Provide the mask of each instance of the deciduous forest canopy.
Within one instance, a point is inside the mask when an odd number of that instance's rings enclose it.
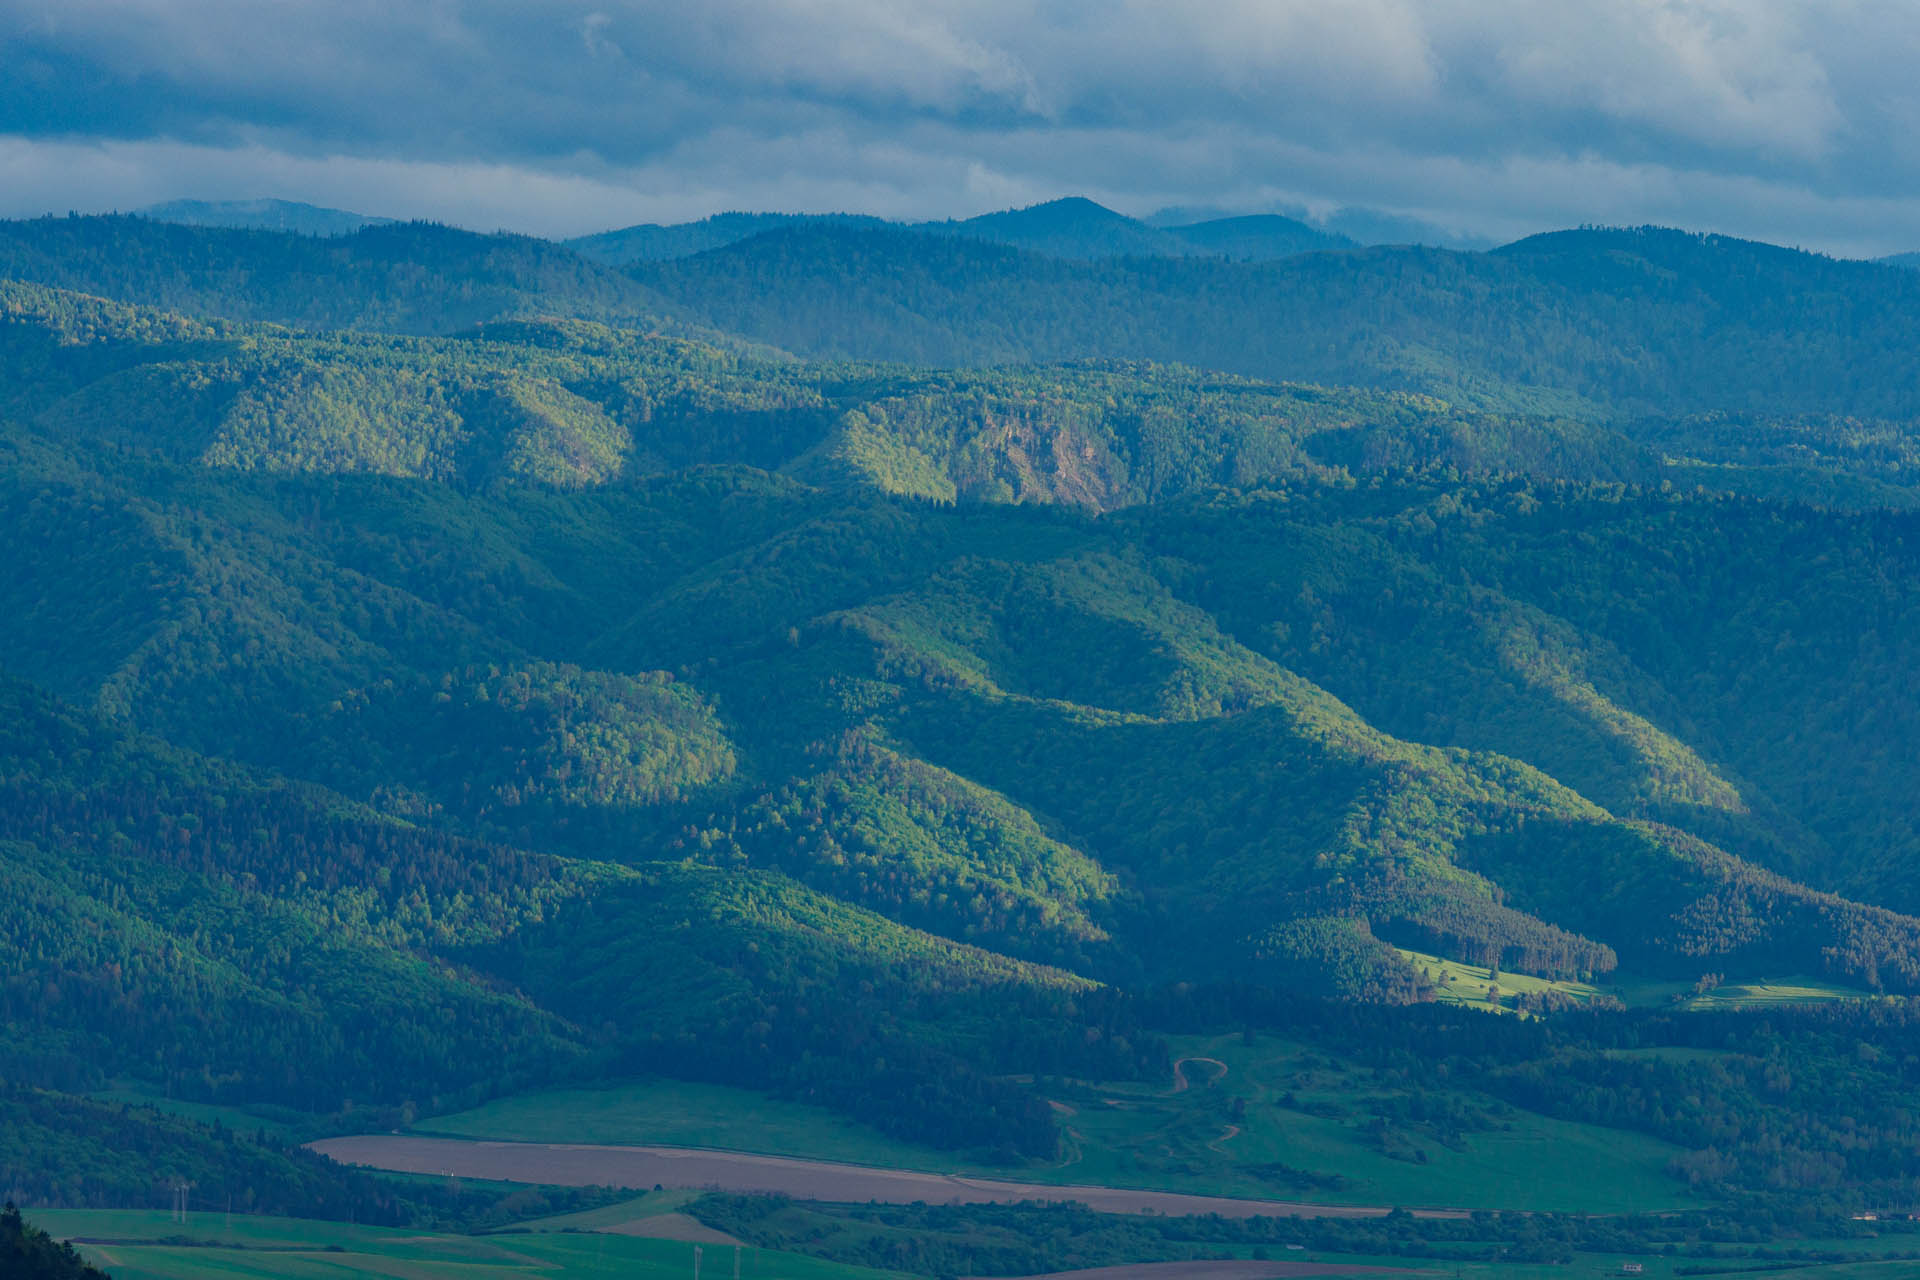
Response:
[[[1419,1099],[1468,1088],[1534,1114],[1675,1143],[1671,1179],[1709,1202],[1889,1207],[1920,1187],[1920,752],[1920,272],[1657,228],[1568,230],[1482,253],[1358,245],[1285,219],[1150,226],[1077,202],[951,225],[737,216],[558,243],[412,223],[299,222],[326,235],[112,216],[0,223],[0,1179],[36,1204],[123,1204],[133,1147],[266,1209],[395,1221],[436,1211],[267,1135],[214,1130],[98,1097],[133,1081],[160,1097],[384,1130],[536,1088],[665,1077],[738,1087],[831,1110],[894,1139],[1008,1167],[1060,1159],[1070,1129],[1045,1082],[1165,1080],[1178,1034],[1278,1034],[1378,1069]],[[1721,984],[1795,974],[1852,999],[1764,1014],[1682,1007]],[[1422,1100],[1381,1115],[1374,1146],[1459,1137],[1480,1113]],[[1430,962],[1541,979],[1494,1014],[1460,1008]],[[710,1212],[773,1241],[801,1228],[724,1202]],[[1330,1173],[1280,1166],[1275,1194]]]

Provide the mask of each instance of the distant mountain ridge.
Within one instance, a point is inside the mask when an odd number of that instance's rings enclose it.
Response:
[[[1718,410],[1771,413],[1823,412],[1901,418],[1920,416],[1920,383],[1909,354],[1920,337],[1920,276],[1894,267],[1832,258],[1748,241],[1649,227],[1564,231],[1529,238],[1486,254],[1380,246],[1249,263],[1170,257],[1076,261],[953,236],[941,240],[902,230],[809,227],[769,234],[704,255],[632,268],[635,277],[712,325],[801,355],[957,366],[1112,357],[1175,362],[1259,378],[1422,391],[1464,407],[1590,416],[1683,414]]]
[[[1347,206],[1318,217],[1302,205],[1275,204],[1264,208],[1225,208],[1213,206],[1168,206],[1143,219],[1155,227],[1176,227],[1250,217],[1279,216],[1305,224],[1318,231],[1350,239],[1361,245],[1414,245],[1463,251],[1483,251],[1495,247],[1500,242],[1485,236],[1462,232],[1417,217],[1361,206]]]
[[[585,257],[611,265],[668,260],[723,247],[768,232],[813,225],[887,226],[885,219],[864,215],[838,214],[816,215],[773,213],[725,212],[692,222],[676,224],[641,224],[564,240],[565,245]]]
[[[1279,252],[1293,227],[1265,217],[1199,224],[1181,231],[1230,256],[1113,256],[1157,231],[1088,202],[1060,202],[933,230],[796,218],[724,248],[616,269],[548,241],[419,223],[380,225],[335,238],[170,224],[125,215],[0,222],[0,276],[144,306],[236,321],[442,335],[508,319],[577,319],[808,358],[962,367],[1094,359],[1161,361],[1267,380],[1415,392],[1440,397],[1457,410],[1616,419],[1726,413],[1749,415],[1831,414],[1901,421],[1920,417],[1920,380],[1908,354],[1920,340],[1920,275],[1895,265],[1843,260],[1749,241],[1646,227],[1547,232],[1484,254],[1404,247],[1349,248],[1238,262],[1252,250]]]
[[[176,200],[147,206],[133,211],[138,216],[183,225],[281,231],[318,236],[334,236],[348,234],[366,227],[392,224],[395,219],[277,199],[258,199],[241,201]]]
[[[431,223],[386,223],[331,237],[247,229],[179,225],[137,216],[109,215],[0,222],[0,279],[12,278],[144,306],[221,319],[315,328],[370,329],[412,334],[447,333],[490,321],[529,313],[601,319],[643,329],[656,327],[673,309],[633,278],[584,259],[548,241],[523,236],[484,235]]]
[[[665,261],[734,245],[762,234],[832,228],[907,232],[964,238],[1018,248],[1049,257],[1084,260],[1117,257],[1217,257],[1263,261],[1319,250],[1357,247],[1356,241],[1281,215],[1240,216],[1165,227],[1125,216],[1084,197],[1067,197],[1028,207],[961,219],[931,222],[895,222],[867,215],[823,214],[722,213],[696,222],[672,225],[645,224],[568,240],[564,243],[587,257],[612,265]]]

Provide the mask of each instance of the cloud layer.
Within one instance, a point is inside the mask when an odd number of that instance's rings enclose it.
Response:
[[[555,235],[747,206],[943,217],[1080,192],[1136,213],[1169,203],[1255,208],[1284,204],[1375,206],[1495,238],[1582,221],[1665,221],[1862,254],[1920,247],[1920,10],[1903,0],[1187,0],[553,0],[0,0],[0,214],[132,206],[163,198],[276,196]]]

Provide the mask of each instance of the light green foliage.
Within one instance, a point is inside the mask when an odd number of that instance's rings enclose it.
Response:
[[[0,979],[0,1073],[86,1091],[126,1076],[205,1105],[275,1103],[384,1123],[518,1089],[685,1075],[859,1118],[892,1142],[959,1152],[972,1166],[1060,1161],[1067,1129],[1037,1081],[1158,1079],[1166,1049],[1114,988],[1204,1000],[1221,983],[1415,1003],[1463,991],[1411,963],[1524,973],[1539,1003],[1612,982],[1748,985],[1785,972],[1842,990],[1920,991],[1920,864],[1916,583],[1911,518],[1858,505],[1906,487],[1907,277],[1647,233],[1528,244],[1484,259],[1397,250],[1308,263],[1046,266],[949,242],[870,273],[871,309],[792,287],[854,240],[734,298],[728,253],[650,274],[766,336],[849,315],[848,355],[1035,352],[1034,316],[1095,317],[1103,361],[958,372],[801,360],[680,325],[614,326],[654,300],[641,286],[535,244],[402,227],[316,245],[78,219],[3,230],[0,264],[51,284],[0,286]],[[1839,1188],[1828,1116],[1731,1064],[1711,1090],[1675,1063],[1656,1091],[1569,1075],[1634,1063],[1554,1057],[1532,1040],[1497,1060],[1542,1110],[1686,1138],[1699,1150],[1676,1167],[1704,1187],[1796,1177]],[[1892,391],[1809,406],[1828,347],[1795,348],[1793,385],[1730,383],[1764,336],[1826,323],[1782,304],[1781,282],[1853,281],[1886,325],[1852,353]],[[1351,390],[1199,372],[1113,338],[1177,330],[1190,305],[1238,312],[1192,350],[1229,368],[1373,382]],[[1848,1150],[1862,1167],[1908,1140],[1891,1112]],[[58,291],[62,283],[169,306],[228,305],[204,321]],[[1772,1136],[1719,1152],[1730,1096]],[[1833,509],[1782,502],[1794,467],[1818,470]],[[999,298],[1006,324],[969,347],[953,324]],[[1738,303],[1755,317],[1747,336],[1702,331],[1700,317]],[[1713,406],[1804,416],[1632,418]],[[1331,298],[1355,342],[1312,342]],[[1262,1142],[1340,1136],[1290,1118]],[[1663,299],[1636,321],[1620,299],[1657,285]],[[289,330],[263,320],[413,331]],[[1533,1019],[1473,1035],[1548,1035]],[[1712,491],[1660,485],[1715,469]],[[1645,267],[1704,271],[1699,289]]]
[[[1401,949],[1400,954],[1416,970],[1422,981],[1432,988],[1435,1000],[1498,1012],[1519,1011],[1524,1014],[1587,1005],[1606,1007],[1609,1000],[1624,1000],[1624,990],[1563,979],[1546,979]]]

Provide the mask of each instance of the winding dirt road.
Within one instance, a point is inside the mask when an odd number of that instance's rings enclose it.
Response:
[[[782,1195],[821,1201],[948,1204],[1014,1203],[1019,1201],[1080,1202],[1097,1211],[1128,1214],[1255,1216],[1374,1217],[1389,1213],[1388,1208],[1307,1204],[1092,1186],[1035,1184],[702,1149],[491,1142],[394,1134],[329,1138],[308,1145],[339,1162],[389,1171],[561,1186],[607,1186],[645,1190],[657,1186]],[[1413,1210],[1418,1217],[1464,1218],[1463,1210]]]
[[[1227,1065],[1217,1059],[1206,1057],[1182,1057],[1173,1064],[1174,1083],[1171,1092],[1178,1093],[1185,1091],[1193,1085],[1185,1070],[1189,1063],[1205,1064],[1218,1069],[1204,1082],[1210,1086],[1225,1078],[1229,1072]]]

